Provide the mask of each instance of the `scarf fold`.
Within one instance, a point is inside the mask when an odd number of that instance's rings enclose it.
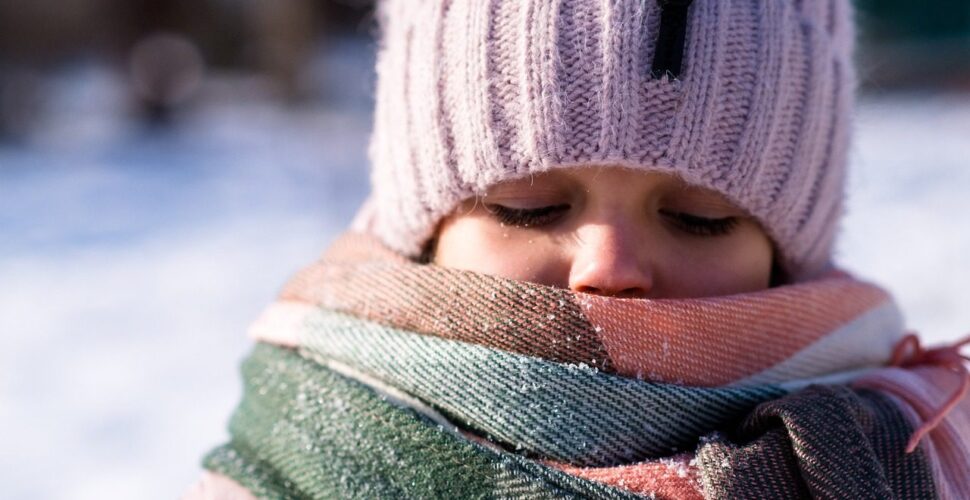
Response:
[[[262,497],[555,497],[630,498],[641,495],[668,498],[970,498],[970,405],[964,400],[909,454],[906,443],[934,404],[938,408],[952,394],[953,372],[932,366],[886,367],[904,334],[899,312],[885,291],[837,272],[812,282],[725,297],[671,300],[616,299],[410,262],[363,235],[350,233],[334,244],[321,260],[297,274],[250,331],[259,343],[244,364],[245,395],[230,424],[231,442],[209,453],[203,465]]]

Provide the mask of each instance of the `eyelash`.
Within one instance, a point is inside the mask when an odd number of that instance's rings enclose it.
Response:
[[[517,209],[494,204],[485,204],[486,209],[501,223],[521,227],[541,226],[555,222],[570,206],[565,204],[548,206],[532,209]],[[712,218],[701,217],[685,213],[662,210],[658,212],[680,229],[690,234],[701,236],[718,236],[730,233],[739,223],[738,217]]]
[[[721,236],[729,233],[737,226],[740,221],[738,217],[712,218],[701,217],[685,213],[662,210],[659,212],[677,226],[688,233],[701,236]]]
[[[568,204],[554,205],[532,209],[518,209],[492,204],[485,204],[486,209],[502,223],[521,227],[540,226],[552,223],[564,212],[570,208]]]

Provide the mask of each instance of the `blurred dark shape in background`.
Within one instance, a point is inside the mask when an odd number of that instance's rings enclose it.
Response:
[[[208,100],[246,100],[255,97],[294,104],[323,99],[327,94],[311,61],[335,39],[372,37],[372,0],[0,0],[0,139],[16,140],[44,121],[46,82],[63,75],[65,68],[91,66],[110,71],[126,85],[130,112],[147,124],[163,125],[177,119],[178,112]]]
[[[344,75],[325,75],[314,59],[330,44],[349,39],[370,40],[376,32],[373,20],[373,0],[0,0],[0,138],[17,140],[44,121],[48,82],[58,77],[64,68],[81,64],[106,69],[125,85],[129,111],[143,123],[164,124],[176,121],[179,113],[202,103],[270,99],[289,105],[338,99],[328,91],[327,84]],[[864,90],[926,89],[970,90],[970,0],[857,0],[861,39],[859,59]],[[359,42],[356,47],[374,47]]]
[[[166,124],[171,118],[171,112],[197,92],[203,80],[205,71],[204,62],[198,47],[186,36],[172,33],[156,32],[139,40],[130,51],[130,81],[140,103],[142,103],[147,120],[154,124]]]
[[[856,0],[861,28],[859,61],[866,90],[875,91],[905,89],[925,89],[970,91],[970,0]]]
[[[29,132],[33,120],[41,111],[43,104],[42,97],[44,80],[34,71],[23,68],[19,68],[4,64],[0,60],[0,143],[5,139],[16,139],[21,138]]]

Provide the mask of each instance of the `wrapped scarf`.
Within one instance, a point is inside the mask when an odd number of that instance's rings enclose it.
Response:
[[[410,262],[365,236],[349,232],[317,262],[296,275],[251,329],[258,343],[243,365],[244,395],[230,422],[231,441],[209,453],[203,463],[209,474],[194,489],[193,496],[251,496],[277,498],[589,497],[594,498],[970,498],[970,404],[961,398],[969,376],[956,348],[925,351],[903,331],[898,310],[885,291],[838,272],[812,282],[725,297],[669,300],[611,298]]]

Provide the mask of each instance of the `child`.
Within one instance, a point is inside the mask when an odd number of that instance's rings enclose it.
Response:
[[[970,377],[956,346],[928,351],[903,330],[898,310],[884,291],[833,268],[831,254],[842,205],[854,86],[851,14],[847,0],[770,1],[386,0],[378,6],[382,31],[375,127],[371,145],[373,194],[348,232],[321,260],[296,276],[251,330],[260,342],[243,367],[247,393],[230,424],[231,442],[207,455],[208,474],[193,492],[279,497],[554,497],[791,498],[970,498],[970,404],[963,398]]]

